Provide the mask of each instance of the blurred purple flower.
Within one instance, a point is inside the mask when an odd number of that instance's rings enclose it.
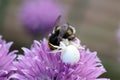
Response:
[[[15,53],[16,51],[9,52],[9,50],[13,42],[6,43],[6,41],[4,40],[2,40],[2,36],[0,36],[0,80],[7,80],[7,78],[10,74],[13,67],[13,60],[14,60],[16,56]]]
[[[17,71],[18,72],[10,77],[19,80],[110,80],[106,78],[97,78],[102,74],[106,72],[106,71],[101,63],[101,62],[97,56],[97,53],[95,52],[91,52],[88,50],[90,49],[84,50],[79,49],[79,50],[81,57],[78,63],[74,64],[75,65],[67,64],[63,63],[60,58],[60,54],[53,54],[49,53],[50,50],[48,44],[48,42],[45,38],[44,40],[40,42],[36,41],[35,40],[33,45],[32,45],[30,50],[26,48],[23,48],[25,54],[24,56],[20,56],[18,57],[18,61],[14,62],[15,67]]]
[[[27,30],[32,33],[34,34],[38,34],[42,35],[49,32],[49,31],[53,29],[54,26],[53,26],[55,22],[59,15],[63,16],[64,18],[64,12],[62,6],[59,5],[58,2],[53,1],[55,0],[28,0],[26,1],[25,1],[21,7],[19,14],[19,17],[21,22],[26,29]],[[61,23],[63,23],[65,19],[62,18],[60,22]]]

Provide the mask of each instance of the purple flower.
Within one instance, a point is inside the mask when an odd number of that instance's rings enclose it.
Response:
[[[0,80],[7,80],[7,78],[10,74],[12,69],[13,69],[13,60],[14,60],[16,56],[15,53],[16,51],[9,52],[9,50],[13,42],[6,43],[6,41],[4,40],[2,40],[2,36],[0,36]]]
[[[53,0],[27,0],[29,1],[24,1],[23,5],[21,5],[21,10],[20,8],[19,17],[21,22],[26,29],[27,30],[32,33],[35,34],[41,34],[41,35],[45,33],[47,33],[51,30],[53,29],[54,25],[55,22],[59,15],[64,16],[64,12],[62,7],[56,2]],[[60,21],[61,24],[62,22],[65,19],[61,18],[63,19]]]
[[[101,63],[100,59],[97,57],[97,53],[95,52],[90,52],[90,51],[88,48],[87,50],[79,49],[80,55],[81,55],[80,58],[79,62],[73,65],[64,63],[60,58],[61,54],[56,52],[56,54],[54,53],[49,53],[50,51],[48,44],[48,42],[45,38],[44,40],[40,42],[36,41],[35,40],[33,45],[32,45],[30,50],[26,48],[23,48],[25,56],[22,55],[18,57],[18,61],[14,62],[14,65],[17,71],[18,72],[10,77],[19,80],[110,80],[106,78],[97,78],[102,74],[106,72],[106,71]]]

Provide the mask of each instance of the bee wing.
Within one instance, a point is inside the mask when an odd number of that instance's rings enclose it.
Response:
[[[56,20],[54,24],[54,26],[57,26],[60,21],[61,17],[61,15],[59,15]]]
[[[58,24],[60,21],[61,15],[59,15],[53,25],[54,27],[53,32],[51,33],[55,33],[56,29],[57,26],[58,28]]]

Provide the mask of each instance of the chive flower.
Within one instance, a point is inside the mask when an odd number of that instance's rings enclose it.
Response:
[[[97,52],[92,52],[88,49],[78,49],[80,54],[80,59],[77,63],[70,65],[72,64],[67,64],[62,61],[61,58],[61,52],[51,53],[49,52],[51,51],[49,45],[48,46],[48,41],[45,39],[41,40],[43,41],[34,41],[34,43],[32,44],[30,49],[25,48],[21,48],[24,50],[24,55],[20,55],[18,58],[18,61],[14,62],[14,67],[15,67],[17,72],[11,76],[11,78],[19,80],[110,80],[106,78],[99,78],[99,76],[106,72],[106,71],[97,55]]]
[[[56,20],[58,17],[60,15],[64,17],[64,11],[62,7],[59,3],[54,1],[55,0],[27,0],[25,1],[24,1],[20,8],[19,15],[19,19],[22,24],[26,30],[30,33],[37,35],[41,35],[49,33],[53,28]],[[64,21],[64,19],[62,18],[59,24],[63,23]]]
[[[2,36],[0,36],[0,80],[8,80],[8,78],[12,72],[13,68],[13,62],[16,57],[15,53],[18,51],[13,50],[15,51],[10,52],[10,48],[13,43],[14,42],[10,42],[6,43],[6,41],[2,39]]]

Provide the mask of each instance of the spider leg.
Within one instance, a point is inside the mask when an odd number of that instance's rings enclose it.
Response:
[[[61,43],[60,41],[61,45],[62,46],[68,46],[70,44],[68,39],[62,39]]]
[[[75,41],[70,41],[70,45],[71,44],[75,46],[79,49],[86,49],[80,45],[80,41],[77,37],[76,39],[76,43]]]
[[[50,53],[57,53],[62,51],[62,47],[53,45],[51,44],[54,48],[55,48],[57,49],[47,52]]]
[[[60,47],[61,47],[63,51],[66,47],[65,43],[62,41],[60,43]]]

